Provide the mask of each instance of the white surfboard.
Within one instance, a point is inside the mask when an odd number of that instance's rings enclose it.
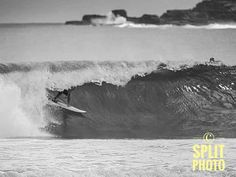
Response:
[[[82,110],[79,109],[72,106],[67,106],[66,104],[59,101],[56,102],[49,100],[49,104],[61,107],[62,108],[75,112],[80,113],[86,113],[86,111]]]

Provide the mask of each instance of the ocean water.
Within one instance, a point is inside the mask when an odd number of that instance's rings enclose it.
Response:
[[[206,172],[202,171],[192,172],[192,161],[193,157],[192,146],[195,144],[203,144],[202,140],[142,140],[97,140],[93,139],[83,140],[68,140],[48,138],[49,139],[32,138],[34,139],[0,139],[0,176],[3,177],[22,177],[59,176],[63,177],[76,176],[98,176],[103,177],[124,176],[131,177],[135,176],[166,177],[198,177],[202,176],[213,177],[234,177],[236,174],[236,148],[234,139],[216,139],[214,143],[225,144],[225,153],[226,169],[222,172]]]
[[[195,61],[207,61],[210,57],[214,57],[218,60],[222,60],[226,64],[235,64],[236,33],[235,25],[216,25],[199,28],[195,28],[190,26],[183,27],[163,26],[158,27],[134,28],[79,26],[75,26],[55,24],[56,25],[0,25],[0,61],[6,62],[15,61],[19,62],[26,61],[56,61],[60,60],[67,61],[73,60],[118,61],[122,60],[129,61],[135,61],[158,60],[165,61],[169,60],[176,61],[184,61],[188,60]]]

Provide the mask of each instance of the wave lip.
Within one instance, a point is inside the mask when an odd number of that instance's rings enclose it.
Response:
[[[157,61],[151,60],[148,61],[117,61],[113,62],[109,61],[98,62],[94,61],[68,61],[48,62],[36,63],[32,62],[18,63],[4,63],[0,64],[0,73],[6,76],[10,80],[14,79],[13,76],[17,75],[16,79],[17,78],[25,75],[29,76],[31,80],[42,80],[45,84],[45,88],[54,88],[59,90],[70,89],[68,88],[79,86],[88,83],[93,82],[100,83],[104,82],[119,86],[123,86],[129,82],[133,76],[144,76],[151,73],[162,69],[171,70],[175,71],[193,67],[194,66],[202,63],[189,60],[183,61],[168,61],[164,62],[156,60]]]

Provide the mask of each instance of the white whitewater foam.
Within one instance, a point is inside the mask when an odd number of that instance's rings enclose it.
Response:
[[[218,24],[216,23],[214,24],[205,25],[201,26],[187,25],[183,26],[184,28],[191,29],[236,29],[236,23],[228,24]]]
[[[123,28],[154,28],[163,29],[175,27],[174,25],[168,25],[170,24],[165,25],[161,25],[147,24],[136,24],[131,22],[127,22],[119,25],[116,25],[116,27]]]
[[[227,29],[236,29],[236,23],[226,24],[217,24],[217,23],[206,25],[202,25],[198,26],[194,25],[190,25],[178,26],[169,24],[163,25],[146,24],[136,24],[129,22],[124,23],[119,25],[116,25],[116,27],[125,28],[156,28],[161,29],[174,28],[178,28],[195,29]]]
[[[111,12],[109,12],[106,16],[106,18],[102,19],[104,18],[98,18],[92,19],[92,24],[95,25],[113,25],[122,24],[126,23],[126,18],[125,18],[121,16],[117,16],[117,17]]]
[[[68,89],[72,87],[79,86],[90,82],[94,82],[99,85],[104,82],[119,86],[123,86],[129,82],[132,77],[136,75],[143,76],[157,70],[161,62],[162,61],[151,61],[133,62],[128,62],[122,61],[118,62],[95,62],[89,63],[81,68],[80,62],[75,62],[67,63],[67,68],[70,65],[75,66],[78,64],[78,69],[63,71],[66,67],[58,62],[57,68],[63,70],[59,72],[47,72],[47,75],[45,83],[46,83],[45,87],[54,90],[61,90]],[[184,61],[169,61],[165,62],[166,64],[166,69],[173,70],[177,70],[182,69],[183,65],[186,68],[191,67],[196,64],[200,64],[200,62],[196,62],[189,60]],[[41,73],[44,74],[46,73]]]
[[[57,90],[61,90],[70,88],[76,86],[82,85],[89,82],[94,81],[97,83],[101,83],[104,82],[119,86],[124,86],[133,76],[138,75],[144,75],[145,73],[149,73],[157,69],[157,66],[161,63],[158,61],[149,61],[147,62],[93,62],[93,64],[89,64],[78,70],[69,71],[65,71],[53,73],[50,73],[47,85],[48,88],[56,88]]]
[[[32,116],[38,117],[37,113],[34,115],[31,111],[35,110],[31,107],[35,100],[32,96],[31,98],[24,97],[21,88],[19,87],[14,83],[1,77],[0,80],[0,116],[0,137],[7,137],[38,136],[42,136],[45,134],[40,132],[38,128],[39,128],[37,123],[32,118]],[[38,118],[36,119],[38,123]],[[26,109],[23,108],[26,107]]]
[[[192,171],[192,146],[203,142],[199,139],[166,140],[162,139],[156,140],[98,140],[90,139],[78,140],[36,139],[5,139],[0,141],[0,177],[142,177],[211,177],[234,177],[236,174],[235,158],[236,152],[235,143],[235,139],[217,139],[214,141],[225,145],[226,150],[224,154],[227,168],[222,172]]]

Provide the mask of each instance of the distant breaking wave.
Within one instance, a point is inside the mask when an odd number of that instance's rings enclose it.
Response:
[[[236,75],[236,68],[233,66],[204,64],[193,62],[168,62],[164,63],[159,61],[128,62],[124,61],[116,62],[107,62],[77,61],[65,62],[60,62],[28,63],[14,64],[16,63],[0,64],[0,79],[1,93],[4,107],[0,110],[2,116],[0,122],[1,128],[5,127],[1,132],[0,136],[30,136],[34,135],[42,136],[39,129],[64,137],[89,138],[150,138],[173,137],[188,137],[201,136],[204,131],[211,130],[217,135],[223,137],[235,137],[235,123]],[[71,100],[71,105],[87,111],[85,115],[80,115],[58,108],[48,105],[48,97],[53,97],[59,90],[75,88],[72,93]],[[25,130],[20,132],[21,128]]]
[[[170,24],[163,25],[143,24],[139,24],[129,23],[127,22],[122,24],[116,25],[116,27],[125,28],[156,28],[160,29],[173,28],[178,28],[195,29],[210,29],[208,30],[215,29],[236,29],[236,24],[220,24],[214,23],[216,24],[202,25],[198,25],[200,26],[194,25],[188,25],[178,26]]]
[[[211,24],[203,26],[186,25],[185,24],[184,28],[199,29],[236,29],[236,24],[220,24],[214,23],[216,24]]]
[[[128,22],[122,24],[116,25],[116,27],[123,28],[155,28],[164,29],[173,27],[177,27],[174,25],[162,25],[146,24],[136,24]]]

